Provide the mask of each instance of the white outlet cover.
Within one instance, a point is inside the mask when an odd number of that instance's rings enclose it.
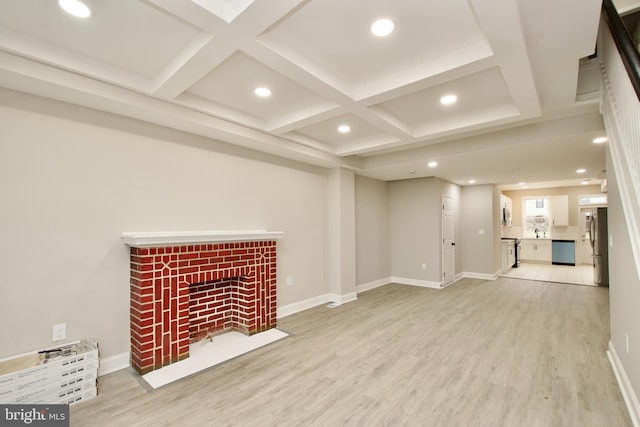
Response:
[[[52,330],[52,339],[51,337],[52,342],[65,340],[66,338],[66,324],[55,324],[57,325],[53,325]]]

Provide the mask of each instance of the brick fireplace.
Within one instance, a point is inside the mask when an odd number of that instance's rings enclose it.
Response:
[[[276,241],[282,232],[253,231],[216,231],[169,233],[123,233],[123,241],[130,246],[130,308],[131,364],[141,375],[188,357],[190,342],[233,330],[250,335],[276,327]]]

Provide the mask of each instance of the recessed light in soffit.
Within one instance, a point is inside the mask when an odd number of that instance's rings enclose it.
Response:
[[[338,132],[345,134],[345,133],[349,133],[351,129],[349,125],[343,124],[344,125],[340,125],[337,129],[338,129]]]
[[[85,4],[78,0],[58,0],[59,5],[65,12],[76,17],[83,18],[87,18],[91,16],[91,11],[89,7]]]
[[[449,105],[453,104],[457,102],[457,96],[453,94],[449,94],[442,96],[440,99],[440,103],[444,105]]]
[[[603,143],[607,141],[607,137],[598,137],[593,139],[593,143],[598,144],[599,144]]]
[[[393,32],[395,26],[393,22],[389,19],[383,18],[385,19],[379,19],[374,22],[373,23],[370,28],[371,33],[378,37],[383,37],[388,35]]]
[[[263,98],[269,97],[271,95],[271,91],[269,88],[265,87],[258,87],[254,89],[254,92],[256,96]]]

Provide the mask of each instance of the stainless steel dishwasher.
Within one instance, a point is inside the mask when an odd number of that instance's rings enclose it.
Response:
[[[562,240],[552,239],[552,264],[557,265],[570,265],[575,266],[575,240]]]

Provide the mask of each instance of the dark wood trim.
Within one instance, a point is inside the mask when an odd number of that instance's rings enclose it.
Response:
[[[638,98],[640,101],[640,54],[633,44],[632,38],[629,34],[612,1],[613,0],[603,0],[603,9],[605,17],[614,40]]]

